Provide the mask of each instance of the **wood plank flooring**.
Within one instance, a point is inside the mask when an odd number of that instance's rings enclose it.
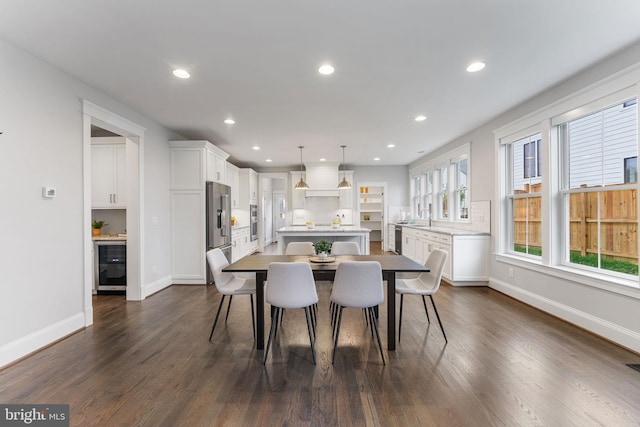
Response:
[[[207,340],[220,296],[213,286],[173,286],[139,302],[126,302],[122,296],[102,296],[94,298],[95,324],[5,369],[0,371],[0,403],[70,403],[71,425],[78,426],[366,426],[640,426],[640,373],[624,365],[640,362],[639,356],[487,288],[455,288],[443,285],[435,298],[450,342],[446,345],[432,311],[429,326],[419,297],[406,297],[402,339],[395,352],[386,352],[387,366],[383,366],[376,346],[359,310],[345,310],[336,364],[331,364],[332,347],[328,303],[330,283],[318,282],[320,301],[316,367],[312,362],[303,310],[288,310],[266,366],[262,364],[263,352],[255,350],[251,329],[248,297],[235,297],[227,324],[222,316],[211,343]],[[386,313],[383,305],[380,311],[382,340],[386,339]]]

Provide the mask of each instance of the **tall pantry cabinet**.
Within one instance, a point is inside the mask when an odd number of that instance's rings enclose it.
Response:
[[[207,180],[226,184],[226,161],[228,154],[207,141],[170,141],[170,210],[171,232],[171,263],[172,279],[174,284],[205,284],[207,279],[205,206],[206,198],[205,184]]]

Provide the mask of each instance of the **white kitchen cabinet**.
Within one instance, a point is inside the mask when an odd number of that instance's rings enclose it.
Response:
[[[403,239],[402,254],[422,264],[426,261],[432,251],[437,248],[446,251],[449,255],[444,267],[443,277],[449,280],[456,285],[462,285],[466,282],[478,281],[482,282],[489,280],[489,236],[482,234],[455,234],[416,229],[411,227],[403,227],[402,235]]]
[[[174,284],[206,284],[206,263],[205,259],[206,243],[206,237],[204,229],[205,215],[205,192],[198,190],[187,190],[183,191],[170,191],[171,251],[171,262],[172,280]]]
[[[226,173],[226,159],[229,155],[222,154],[220,149],[212,145],[207,147],[207,181],[217,182],[218,183],[227,184]]]
[[[300,181],[302,175],[304,179],[304,172],[296,171],[290,172],[291,182],[291,209],[304,209],[305,205],[306,190],[295,189],[296,184]]]
[[[204,191],[206,181],[212,181],[226,184],[226,159],[229,155],[214,145],[207,141],[169,141],[170,149],[170,190],[192,190],[199,189]],[[218,175],[218,168],[222,169]]]
[[[231,163],[226,163],[227,183],[231,188],[231,205],[232,209],[239,209],[239,168]]]
[[[258,173],[252,169],[248,168],[241,168],[239,171],[239,208],[248,211],[250,210],[250,205],[258,205]]]
[[[233,229],[232,234],[232,258],[234,262],[244,257],[252,254],[258,250],[257,240],[253,241],[250,240],[250,227],[242,227],[240,228]]]
[[[207,279],[206,246],[205,189],[207,180],[216,181],[226,175],[226,162],[227,154],[207,141],[169,141],[170,151],[170,199],[171,209],[170,214],[171,232],[171,262],[172,280],[174,284],[205,284]],[[217,176],[217,167],[224,167],[225,173]],[[221,163],[220,159],[224,160],[225,164]]]
[[[354,187],[353,178],[353,171],[344,171],[344,177],[348,182],[352,184],[352,188],[348,189],[339,189],[339,205],[340,209],[354,209],[353,202]],[[341,171],[340,176],[341,181],[343,174]]]
[[[388,237],[389,235],[388,244],[388,250],[394,252],[395,252],[395,224],[389,224],[388,227]]]
[[[124,142],[124,138],[92,138],[91,154],[92,196],[92,209],[126,209],[126,146]]]

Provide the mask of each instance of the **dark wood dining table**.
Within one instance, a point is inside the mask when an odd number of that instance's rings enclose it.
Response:
[[[264,283],[267,279],[268,266],[273,262],[305,262],[310,263],[315,280],[333,280],[338,266],[342,261],[378,261],[381,265],[383,277],[387,284],[387,329],[388,351],[394,351],[396,347],[396,340],[395,325],[396,321],[395,284],[396,273],[403,272],[429,272],[428,268],[402,255],[337,255],[334,262],[311,262],[310,256],[286,255],[251,255],[243,258],[227,266],[223,271],[228,272],[256,272],[256,298],[257,302],[256,315],[256,343],[257,349],[264,350],[264,317],[265,313],[264,296]]]

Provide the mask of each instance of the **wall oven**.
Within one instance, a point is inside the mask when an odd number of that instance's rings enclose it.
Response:
[[[258,239],[258,209],[257,205],[250,205],[250,241],[254,241]]]
[[[98,293],[105,292],[125,292],[127,283],[126,254],[126,241],[108,241],[96,241],[94,249],[94,279],[95,287]]]

